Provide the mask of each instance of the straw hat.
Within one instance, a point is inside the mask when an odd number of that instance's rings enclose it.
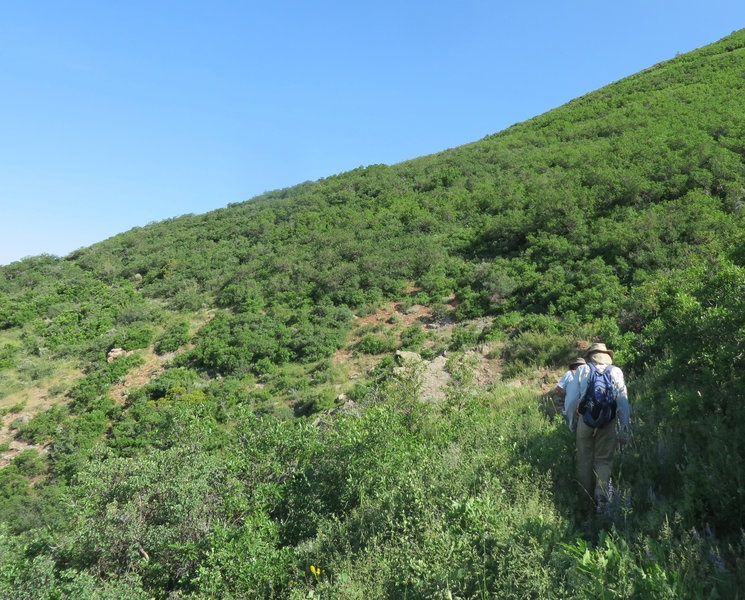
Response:
[[[577,357],[575,358],[569,362],[569,369],[573,369],[581,365],[585,365],[586,363],[585,359],[582,357]]]
[[[602,364],[612,364],[614,354],[613,351],[608,349],[604,343],[593,343],[585,354],[585,360],[594,360],[592,361]]]

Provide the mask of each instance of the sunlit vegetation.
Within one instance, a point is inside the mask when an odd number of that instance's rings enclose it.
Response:
[[[375,165],[268,194],[203,215],[188,215],[129,231],[63,258],[41,255],[0,268],[0,407],[5,425],[0,447],[7,464],[0,470],[0,595],[4,598],[345,598],[736,598],[745,591],[745,392],[745,30],[704,48],[672,59],[475,143],[393,166]],[[627,376],[633,412],[633,439],[616,465],[613,500],[601,514],[586,515],[578,506],[573,473],[573,440],[562,420],[541,401],[540,385],[576,352],[576,341],[607,342]],[[445,356],[450,380],[443,400],[422,402],[417,374],[401,377],[395,351],[418,351],[427,360]],[[474,347],[501,365],[487,385],[475,377]]]

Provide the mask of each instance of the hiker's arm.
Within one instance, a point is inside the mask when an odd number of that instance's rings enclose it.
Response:
[[[613,378],[615,395],[617,406],[617,417],[619,429],[619,439],[623,445],[628,440],[630,433],[630,408],[628,400],[627,390],[621,369],[614,369]]]
[[[583,367],[579,367],[575,372],[575,376],[568,381],[566,389],[565,404],[564,414],[567,418],[569,427],[571,431],[575,431],[576,427],[576,411],[579,399],[581,395],[581,381],[584,380],[586,386],[586,374],[583,378]]]
[[[558,388],[561,388],[562,392],[562,398],[565,394],[565,391],[569,381],[573,378],[573,373],[571,370],[564,373],[558,382],[557,385]]]

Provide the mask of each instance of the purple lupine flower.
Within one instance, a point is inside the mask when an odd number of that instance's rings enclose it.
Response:
[[[705,531],[707,535],[707,536],[711,537],[712,536],[712,532],[708,523],[707,521],[705,528]]]
[[[654,559],[653,555],[649,549],[647,549],[646,552],[646,554],[649,559],[650,560],[654,560]]]
[[[699,539],[699,535],[696,529],[694,528],[692,531],[692,536],[693,540],[698,541]]]

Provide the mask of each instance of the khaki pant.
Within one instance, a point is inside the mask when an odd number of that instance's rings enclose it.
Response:
[[[616,424],[614,420],[602,428],[593,428],[584,423],[580,415],[576,433],[577,455],[577,476],[581,488],[580,493],[589,502],[602,498],[608,498],[608,488],[614,455],[617,443]]]

